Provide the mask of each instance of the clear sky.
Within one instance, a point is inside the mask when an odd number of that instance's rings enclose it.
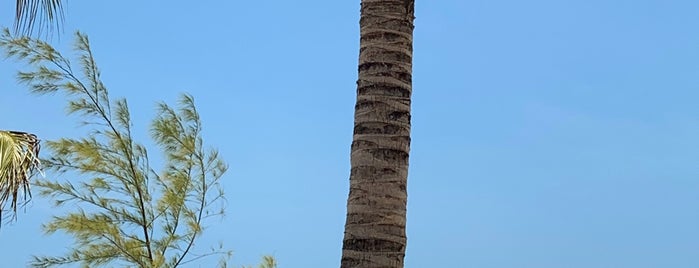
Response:
[[[699,0],[471,0],[416,1],[414,72],[413,133],[409,181],[408,244],[405,267],[555,268],[699,268],[699,15]],[[206,142],[217,146],[230,165],[224,183],[229,205],[225,221],[212,223],[200,245],[221,240],[234,251],[234,264],[255,264],[262,254],[274,254],[282,267],[338,267],[345,216],[358,49],[359,1],[201,1],[68,1],[65,33],[55,44],[69,49],[75,29],[88,34],[111,96],[128,98],[139,137],[144,138],[157,101],[174,101],[181,91],[193,94],[203,118]],[[85,133],[75,118],[63,115],[65,101],[59,95],[36,97],[17,84],[13,73],[22,66],[11,61],[0,62],[0,128],[33,132],[45,140]],[[33,203],[14,225],[4,225],[0,232],[2,267],[23,267],[31,254],[59,253],[72,243],[65,235],[42,236],[39,226],[53,214],[44,200],[36,196]],[[10,26],[14,1],[2,1],[2,24]],[[200,267],[209,267],[215,260],[204,261]]]

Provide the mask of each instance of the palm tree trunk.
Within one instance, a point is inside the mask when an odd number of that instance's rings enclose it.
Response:
[[[408,162],[410,143],[410,113],[412,86],[412,50],[414,10],[414,0],[362,0],[361,5],[360,32],[360,47],[354,132],[351,154],[350,190],[347,206],[347,214],[341,263],[342,268],[360,267],[365,268],[403,267],[406,245],[406,219]]]

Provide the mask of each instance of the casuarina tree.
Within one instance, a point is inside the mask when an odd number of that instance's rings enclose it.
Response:
[[[215,149],[206,147],[202,135],[202,123],[192,96],[184,94],[176,106],[160,103],[150,127],[150,134],[162,158],[162,167],[151,159],[150,150],[136,140],[131,115],[126,99],[112,99],[102,81],[87,36],[77,33],[75,49],[78,55],[78,63],[74,64],[46,42],[28,37],[13,37],[7,29],[0,37],[0,44],[7,56],[26,62],[32,69],[18,73],[19,81],[30,86],[30,91],[37,94],[62,93],[67,97],[68,112],[80,115],[89,130],[83,137],[52,140],[45,143],[50,155],[42,160],[47,173],[54,175],[49,179],[38,179],[33,182],[40,194],[54,201],[58,214],[43,226],[46,233],[62,232],[72,237],[75,242],[63,256],[36,256],[31,264],[35,267],[52,267],[79,263],[84,267],[122,266],[147,268],[180,267],[209,255],[221,255],[223,267],[230,252],[218,247],[203,252],[194,245],[204,232],[206,220],[223,214],[223,192],[219,182],[228,167]],[[3,189],[1,197],[16,194],[18,186],[27,186],[27,173],[37,166],[38,142],[34,136],[17,132],[0,132],[0,151],[3,157],[1,174],[8,175],[11,180],[1,182],[12,187]],[[277,265],[273,258],[267,257],[262,264],[271,268]],[[59,175],[66,176],[66,180],[57,180]]]

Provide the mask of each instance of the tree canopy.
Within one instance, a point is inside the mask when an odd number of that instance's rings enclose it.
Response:
[[[230,252],[220,246],[204,252],[194,249],[195,241],[203,233],[205,220],[223,215],[224,199],[219,182],[228,167],[216,150],[205,146],[202,134],[202,122],[191,95],[183,94],[176,106],[160,103],[150,126],[150,134],[164,160],[164,166],[159,170],[150,158],[150,150],[134,139],[130,110],[125,99],[112,100],[102,80],[86,34],[76,33],[75,51],[79,54],[77,66],[46,42],[28,37],[14,37],[6,28],[0,39],[0,47],[4,48],[7,56],[27,62],[32,70],[18,72],[18,79],[35,94],[62,93],[68,98],[68,113],[79,115],[90,131],[81,138],[65,138],[45,142],[50,155],[42,160],[47,172],[69,178],[62,181],[55,179],[37,179],[35,183],[40,195],[54,200],[54,206],[65,208],[66,213],[53,218],[43,226],[47,233],[63,232],[72,236],[75,242],[74,247],[63,256],[35,256],[31,264],[35,267],[50,267],[78,262],[86,267],[93,267],[120,264],[142,267],[177,267],[210,255],[222,255],[221,265],[225,266]],[[274,258],[265,260],[261,267],[275,267]]]

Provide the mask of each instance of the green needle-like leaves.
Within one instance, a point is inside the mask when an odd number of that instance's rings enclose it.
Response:
[[[164,168],[157,172],[149,160],[149,150],[134,139],[130,112],[126,99],[111,100],[101,79],[87,36],[77,33],[75,50],[78,54],[77,68],[51,46],[41,40],[24,37],[13,37],[6,28],[0,39],[0,47],[4,48],[7,56],[30,63],[31,70],[18,73],[19,80],[37,94],[62,93],[68,98],[68,112],[81,116],[90,131],[81,138],[66,138],[45,142],[50,155],[42,162],[52,174],[62,174],[69,179],[64,181],[41,179],[34,182],[40,194],[54,200],[54,206],[66,208],[65,214],[55,216],[43,227],[47,233],[63,232],[73,237],[75,244],[65,255],[56,257],[35,257],[32,265],[36,267],[50,267],[74,263],[87,267],[123,265],[130,267],[177,267],[207,255],[229,256],[229,251],[217,250],[206,253],[193,253],[195,241],[203,233],[205,219],[223,214],[223,192],[218,182],[228,168],[215,149],[206,149],[202,135],[202,124],[191,95],[183,95],[175,108],[161,102],[157,107],[157,114],[151,125],[150,133],[164,159]],[[14,132],[0,132],[0,151],[2,158],[2,202],[12,197],[11,208],[15,208],[18,189],[26,189],[31,172],[38,166],[38,142],[33,135]]]

